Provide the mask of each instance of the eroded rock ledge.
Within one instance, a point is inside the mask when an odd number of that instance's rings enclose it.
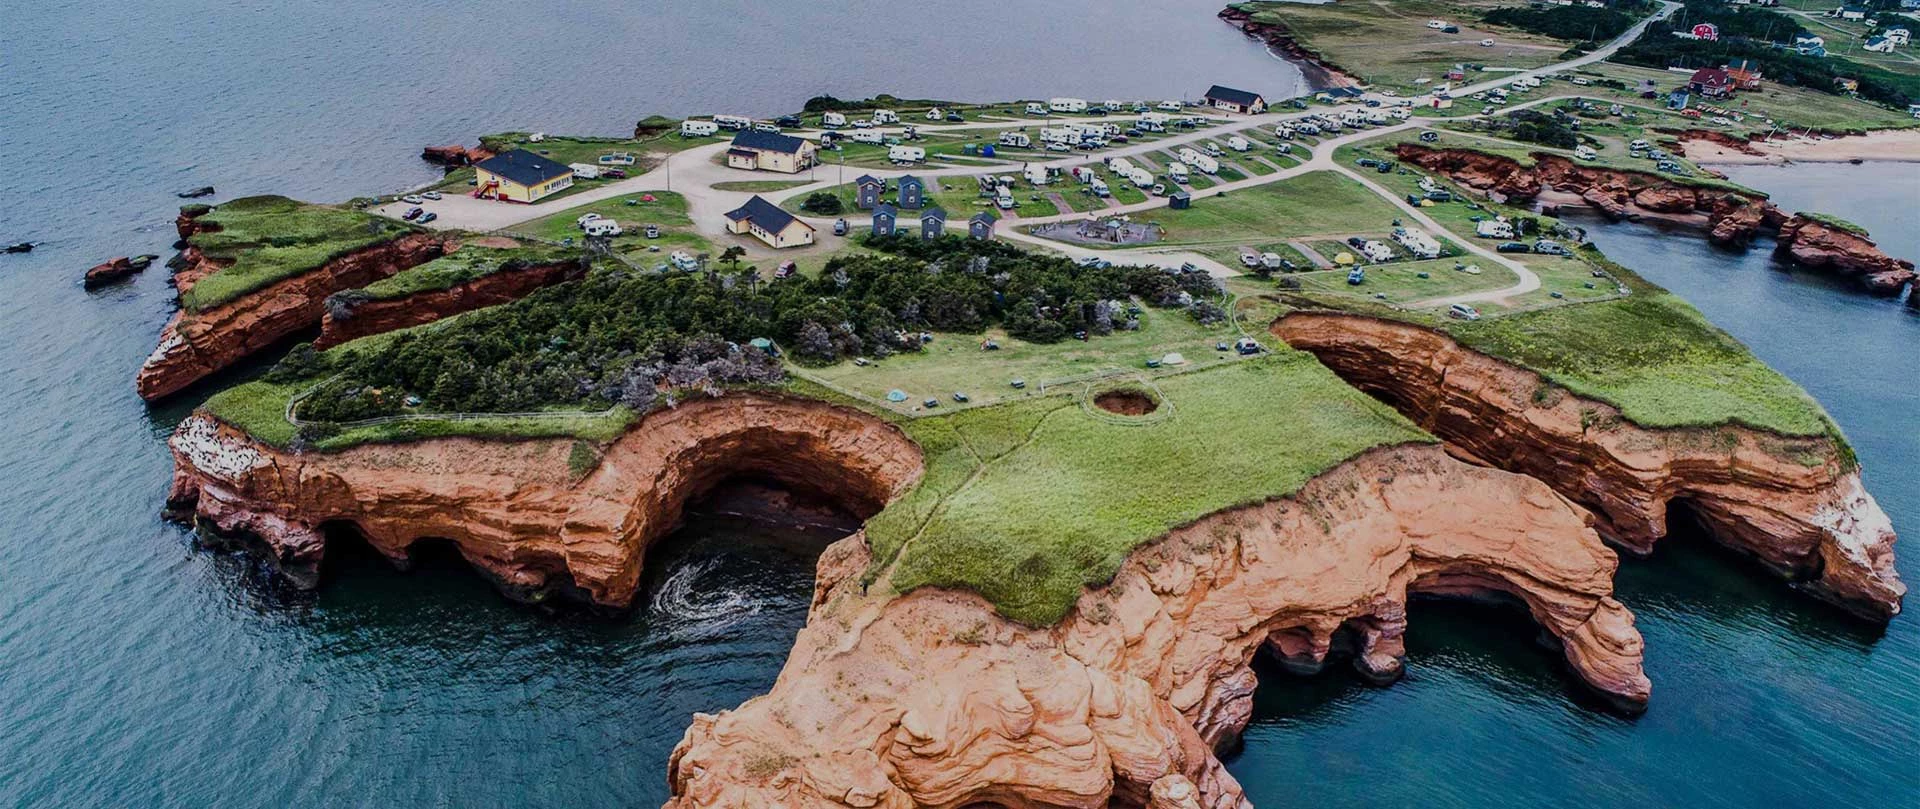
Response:
[[[135,382],[138,395],[150,401],[174,394],[254,353],[320,324],[326,297],[336,292],[362,287],[443,255],[447,246],[443,236],[415,233],[332,259],[316,269],[276,283],[223,304],[192,313],[182,308],[163,328],[157,346],[144,363]],[[183,267],[174,278],[181,293],[219,268],[219,264],[190,245],[182,252]],[[185,213],[175,223],[184,240],[204,226]]]
[[[1889,519],[1862,485],[1858,472],[1829,437],[1790,438],[1736,425],[1706,429],[1645,429],[1625,420],[1613,407],[1550,387],[1540,375],[1464,347],[1445,334],[1407,323],[1349,314],[1298,312],[1276,321],[1271,332],[1294,347],[1312,352],[1344,379],[1390,404],[1468,458],[1539,479],[1596,514],[1602,534],[1636,553],[1648,553],[1668,531],[1671,506],[1684,502],[1720,542],[1754,558],[1802,590],[1869,619],[1886,621],[1899,612],[1905,589],[1894,568],[1894,534]]]
[[[316,349],[324,349],[362,337],[429,323],[452,315],[518,300],[544,287],[582,277],[586,274],[581,262],[570,260],[529,265],[514,269],[501,269],[476,279],[446,288],[419,292],[398,298],[342,303],[336,298],[328,300],[320,323],[321,333],[313,342]]]
[[[1395,153],[1403,160],[1427,170],[1442,173],[1499,201],[1520,202],[1535,200],[1550,192],[1576,197],[1615,220],[1635,218],[1644,214],[1696,219],[1707,228],[1709,239],[1717,244],[1744,247],[1764,228],[1776,231],[1776,253],[1806,267],[1853,280],[1869,293],[1894,297],[1916,277],[1912,263],[1885,255],[1869,238],[1802,215],[1789,215],[1761,196],[1679,183],[1657,174],[1599,167],[1545,152],[1533,152],[1534,166],[1524,166],[1510,157],[1460,149],[1437,149],[1411,143],[1398,145]]]
[[[1316,667],[1341,636],[1352,638],[1361,670],[1384,680],[1399,673],[1408,596],[1500,594],[1516,598],[1560,644],[1575,675],[1623,708],[1644,706],[1650,687],[1641,667],[1642,643],[1630,613],[1610,596],[1617,559],[1588,526],[1588,516],[1535,479],[1457,461],[1433,444],[1375,450],[1323,474],[1292,497],[1214,514],[1134,552],[1109,586],[1083,594],[1066,621],[1044,630],[1008,622],[973,594],[925,590],[898,597],[859,584],[870,561],[861,535],[840,541],[822,557],[814,608],[773,691],[732,711],[697,717],[670,760],[671,809],[706,807],[1153,807],[1157,809],[1231,809],[1249,804],[1212,752],[1244,729],[1252,709],[1254,653],[1269,646],[1297,668]]]
[[[761,394],[737,394],[694,401],[650,414],[603,449],[599,465],[576,481],[569,469],[572,439],[505,441],[453,438],[394,445],[367,445],[335,453],[289,452],[264,445],[202,413],[183,421],[170,442],[177,464],[169,500],[169,511],[225,532],[250,534],[265,542],[279,568],[297,583],[313,585],[325,548],[325,527],[352,526],[379,552],[401,563],[410,545],[424,537],[451,540],[470,564],[496,581],[511,596],[536,601],[558,592],[616,609],[631,603],[648,543],[675,527],[685,503],[729,477],[759,476],[839,504],[864,519],[919,478],[922,452],[894,426],[857,411],[808,400]]]

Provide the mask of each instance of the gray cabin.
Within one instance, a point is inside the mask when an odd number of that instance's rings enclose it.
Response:
[[[925,184],[923,180],[912,175],[904,175],[897,180],[898,197],[898,207],[906,209],[919,209],[925,206]]]
[[[881,200],[886,190],[886,182],[870,175],[862,175],[855,180],[856,188],[856,208],[863,210],[872,210],[881,204]]]
[[[879,237],[886,237],[894,235],[896,226],[897,210],[891,205],[881,204],[876,207],[872,216],[872,235]]]
[[[989,212],[983,211],[976,214],[970,218],[968,228],[970,237],[977,240],[988,240],[993,238],[997,217]]]
[[[944,226],[946,219],[946,212],[941,208],[936,206],[925,210],[920,216],[921,226],[921,239],[926,240],[933,240],[941,238],[944,234]]]

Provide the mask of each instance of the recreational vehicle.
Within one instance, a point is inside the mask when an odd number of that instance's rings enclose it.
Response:
[[[1127,177],[1132,184],[1139,188],[1148,188],[1154,184],[1153,175],[1143,168],[1136,167],[1129,170]]]
[[[1188,168],[1186,164],[1179,162],[1172,162],[1167,167],[1167,174],[1169,178],[1178,183],[1187,183],[1190,177]]]
[[[896,163],[913,163],[924,162],[926,158],[926,150],[922,147],[899,145],[889,146],[888,155],[889,160]]]
[[[622,235],[623,229],[614,219],[603,218],[587,222],[583,227],[585,236],[592,237],[610,237]]]
[[[1075,98],[1057,97],[1049,100],[1048,107],[1050,111],[1067,113],[1082,112],[1089,108],[1086,100]]]
[[[718,128],[733,131],[740,131],[750,128],[753,123],[752,119],[744,116],[724,115],[714,115],[713,122]]]
[[[1052,179],[1047,169],[1043,166],[1035,164],[1026,166],[1023,170],[1023,178],[1031,184],[1036,186],[1049,184]]]
[[[999,145],[1018,148],[1027,148],[1031,146],[1032,140],[1026,133],[1008,131],[999,133],[998,140]]]
[[[702,121],[688,120],[682,122],[681,133],[682,137],[704,137],[716,134],[719,128],[715,122],[709,121]]]
[[[876,109],[873,113],[872,120],[875,125],[880,125],[897,124],[900,120],[898,114],[891,110],[885,109]]]
[[[1105,181],[1095,177],[1091,182],[1090,187],[1093,194],[1097,197],[1104,198],[1110,196],[1110,189],[1108,185]]]
[[[851,140],[858,143],[876,144],[880,144],[884,142],[884,137],[882,133],[875,130],[868,129],[866,130],[858,130],[852,133]]]
[[[822,127],[833,129],[843,127],[847,125],[847,118],[844,113],[834,111],[824,112],[822,119]]]
[[[1237,136],[1231,136],[1226,140],[1226,144],[1230,149],[1241,152],[1246,152],[1251,148],[1251,144],[1247,139]]]
[[[1026,115],[1044,116],[1048,114],[1048,109],[1047,105],[1037,102],[1027,102],[1025,106],[1025,111]]]

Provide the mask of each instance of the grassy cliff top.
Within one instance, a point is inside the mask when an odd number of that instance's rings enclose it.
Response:
[[[193,284],[181,297],[183,304],[191,312],[229,302],[246,294],[315,269],[333,258],[392,240],[414,229],[389,219],[333,206],[306,203],[279,196],[261,196],[236,199],[216,206],[196,220],[219,227],[215,231],[195,233],[188,241],[209,258],[232,262]]]
[[[901,426],[926,450],[926,473],[921,485],[868,522],[877,570],[892,565],[891,584],[902,592],[925,586],[960,587],[980,592],[1009,618],[1037,626],[1062,619],[1084,588],[1109,582],[1131,550],[1180,526],[1221,510],[1289,495],[1314,477],[1371,448],[1433,439],[1387,407],[1345,384],[1309,355],[1280,346],[1273,356],[1139,383],[1115,382],[1120,387],[1137,387],[1160,401],[1158,410],[1141,417],[1119,417],[1093,406],[1086,392],[909,421]]]
[[[581,250],[538,244],[524,244],[516,247],[495,247],[480,245],[467,245],[454,252],[376,282],[360,290],[370,300],[384,300],[400,298],[421,292],[448,289],[501,271],[555,263],[582,255]]]

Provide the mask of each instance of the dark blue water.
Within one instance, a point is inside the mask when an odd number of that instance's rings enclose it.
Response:
[[[1410,618],[1408,677],[1389,689],[1371,689],[1336,671],[1306,681],[1265,669],[1245,751],[1229,763],[1259,805],[1584,806],[1721,806],[1916,805],[1920,795],[1920,630],[1909,613],[1881,634],[1800,597],[1694,537],[1678,537],[1645,561],[1626,561],[1617,579],[1618,597],[1635,612],[1647,646],[1646,669],[1655,686],[1648,714],[1630,721],[1585,709],[1553,654],[1530,644],[1535,631],[1523,616],[1467,606],[1417,604]],[[1827,279],[1780,267],[1763,248],[1736,254],[1707,247],[1697,231],[1605,222],[1596,216],[1580,218],[1608,256],[1682,295],[1817,397],[1841,424],[1859,452],[1868,483],[1902,534],[1900,570],[1909,583],[1920,578],[1912,537],[1920,533],[1920,316],[1893,302],[1869,298]],[[1920,165],[1750,167],[1733,173],[1734,180],[1772,193],[1785,208],[1829,211],[1864,225],[1896,256],[1920,256],[1920,235],[1911,213],[1920,201]]]
[[[552,618],[507,604],[456,563],[401,575],[366,557],[346,555],[317,594],[286,593],[245,559],[196,549],[187,533],[156,518],[171,466],[162,441],[192,401],[149,410],[131,392],[132,377],[173,305],[161,271],[91,295],[76,285],[83,269],[110,256],[165,251],[176,189],[213,183],[224,197],[272,191],[325,201],[408,186],[431,175],[414,157],[419,146],[512,127],[616,134],[647,112],[780,112],[819,92],[969,97],[1189,97],[1215,80],[1284,95],[1298,74],[1212,18],[1215,2],[1066,0],[921,6],[868,0],[560,3],[172,0],[116,5],[0,2],[0,149],[12,182],[0,212],[0,241],[45,241],[32,255],[0,258],[0,461],[0,806],[651,806],[665,797],[664,759],[694,711],[726,709],[770,686],[803,615],[817,544],[728,523],[701,523],[651,555],[644,604],[629,621]],[[1557,668],[1496,613],[1416,612],[1412,676],[1391,690],[1360,689],[1336,678],[1268,685],[1248,748],[1232,765],[1265,805],[1538,802],[1757,804],[1874,797],[1883,804],[1912,791],[1916,645],[1910,618],[1874,639],[1710,555],[1677,552],[1627,570],[1620,584],[1648,636],[1657,703],[1634,724],[1581,709]],[[1607,248],[1687,295],[1822,398],[1855,438],[1877,491],[1901,528],[1916,530],[1916,450],[1911,426],[1914,320],[1896,308],[1705,252],[1694,240],[1607,232]],[[1869,208],[1907,202],[1915,186],[1864,175],[1851,191]],[[1832,210],[1886,232],[1870,215],[1835,203]]]

